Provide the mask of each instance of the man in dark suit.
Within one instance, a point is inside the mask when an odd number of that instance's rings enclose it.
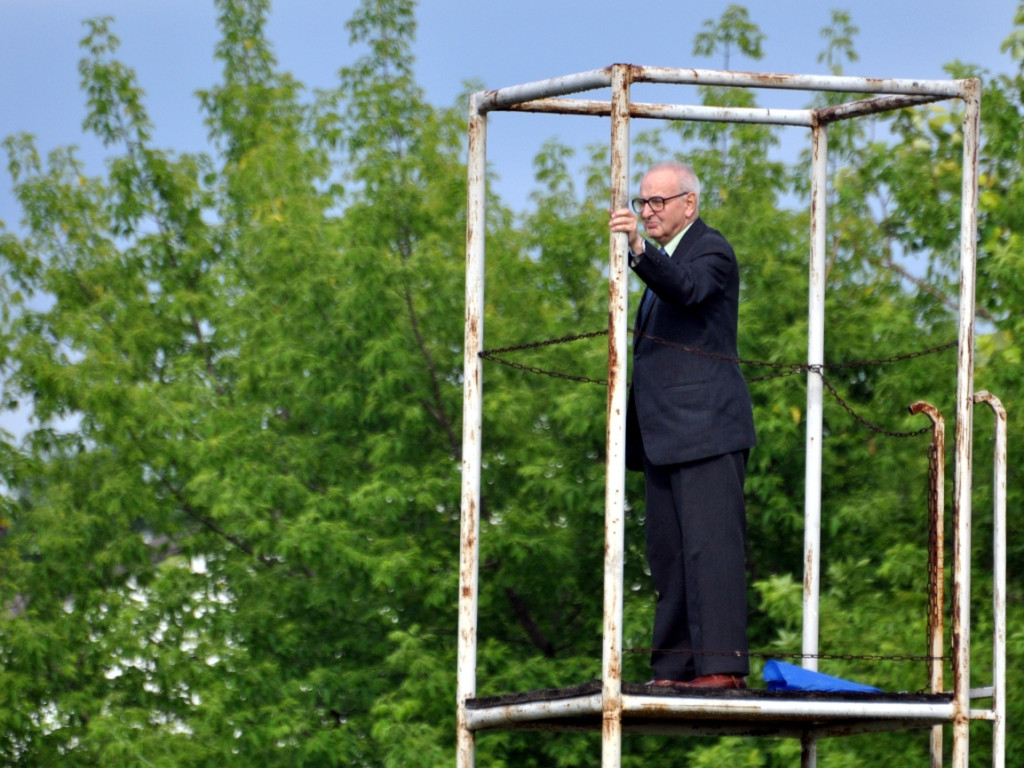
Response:
[[[646,488],[646,532],[648,561],[658,596],[652,642],[653,685],[678,687],[745,688],[748,675],[744,479],[748,455],[756,440],[749,392],[736,360],[739,287],[738,265],[732,248],[722,235],[699,218],[700,182],[691,167],[665,162],[649,170],[631,207],[610,212],[611,231],[627,233],[630,266],[646,286],[634,327],[632,381],[628,400],[626,460],[628,469],[644,471]],[[641,237],[635,212],[641,215],[646,233],[660,248]]]

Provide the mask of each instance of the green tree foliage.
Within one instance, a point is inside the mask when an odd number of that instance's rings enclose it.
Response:
[[[694,54],[709,57],[718,52],[723,56],[723,69],[729,69],[734,46],[738,52],[755,60],[763,57],[762,44],[766,38],[757,25],[750,20],[749,11],[741,5],[731,4],[726,9],[719,20],[708,19],[703,22],[702,31],[695,36]]]
[[[3,616],[4,672],[25,682],[3,686],[20,704],[4,708],[4,763],[209,765],[235,753],[259,765],[372,765],[403,743],[375,730],[388,695],[422,696],[421,675],[401,658],[410,643],[428,643],[441,661],[450,640],[457,554],[457,415],[460,409],[459,305],[464,224],[450,214],[464,197],[460,121],[450,112],[425,108],[408,76],[387,69],[408,51],[409,3],[369,5],[350,24],[354,44],[367,43],[370,53],[310,107],[294,79],[278,71],[263,31],[268,3],[222,2],[220,7],[222,84],[201,95],[216,155],[175,157],[153,148],[140,91],[130,70],[118,62],[109,20],[91,21],[81,73],[91,108],[86,123],[114,152],[106,178],[86,178],[70,151],[41,160],[28,137],[14,137],[6,146],[30,234],[4,237],[8,392],[30,400],[39,419],[65,418],[74,426],[36,430],[6,464],[11,526],[3,544],[3,601],[20,608]],[[378,113],[424,130],[378,134]]]
[[[72,149],[41,156],[30,136],[5,139],[9,172],[24,213],[23,234],[0,230],[3,407],[30,407],[40,426],[0,442],[0,762],[16,766],[441,766],[453,761],[465,219],[464,109],[430,106],[415,80],[413,0],[362,0],[347,26],[356,58],[330,90],[312,94],[277,66],[265,29],[270,0],[218,0],[222,81],[199,96],[211,139],[209,154],[181,155],[155,147],[141,88],[121,61],[111,19],[89,21],[80,73],[88,107],[85,125],[111,153],[105,174],[90,177]],[[921,398],[952,414],[953,353],[860,365],[954,340],[961,138],[956,107],[924,107],[831,131],[827,363],[859,363],[825,372],[837,396],[826,400],[821,651],[832,656],[923,654],[925,646],[927,436],[896,438],[870,429],[856,414],[893,432],[928,426],[905,407]],[[587,335],[573,342],[506,353],[518,363],[592,381],[548,377],[487,361],[478,692],[488,694],[577,683],[600,675],[606,338]],[[760,443],[750,459],[751,648],[777,656],[800,651],[805,376],[774,376],[806,356],[807,165],[777,160],[779,135],[762,126],[682,124],[640,134],[634,143],[634,171],[668,156],[691,161],[704,181],[703,215],[730,236],[743,263],[742,352],[755,403]],[[522,213],[488,198],[486,347],[498,348],[601,331],[607,316],[607,147],[592,148],[580,164],[569,146],[552,140],[535,159],[536,188]],[[1022,14],[1005,45],[1019,71],[985,79],[980,225],[978,382],[1010,406],[1012,436],[1020,433],[1021,223]],[[800,747],[793,741],[627,737],[623,764],[792,766]],[[653,600],[644,566],[642,480],[631,474],[627,486],[626,677],[644,680]],[[478,739],[484,765],[593,765],[597,736],[488,733]],[[990,417],[979,410],[975,556],[977,683],[985,679],[990,588]],[[818,748],[822,767],[922,763],[926,737],[899,733],[830,740]],[[732,6],[696,36],[699,56],[761,58],[764,37],[742,6]],[[922,664],[825,658],[821,669],[899,691],[927,686]],[[852,18],[838,11],[823,34],[829,71],[856,59]],[[1010,670],[1021,666],[1020,601],[1011,599]],[[704,88],[705,104],[754,105],[755,94]],[[1011,541],[1011,596],[1020,593],[1021,545]],[[1011,531],[1020,515],[1021,495],[1010,472]],[[985,739],[975,737],[973,765],[986,763]],[[1011,718],[1024,707],[1011,689]]]

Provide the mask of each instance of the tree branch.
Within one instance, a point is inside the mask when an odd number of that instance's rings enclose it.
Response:
[[[895,263],[890,256],[884,256],[882,261],[883,265],[914,285],[920,290],[932,296],[956,312],[958,306],[954,298],[947,295],[938,288],[915,276],[901,266]],[[986,309],[976,306],[975,314],[991,322],[995,322],[994,316]]]
[[[554,658],[555,654],[554,646],[544,635],[530,614],[521,596],[511,587],[507,587],[505,591],[519,622],[529,637],[534,646],[538,648],[547,658]]]
[[[449,448],[453,455],[459,455],[461,450],[461,441],[457,438],[452,424],[445,411],[435,364],[422,334],[410,291],[405,286],[403,293],[411,326],[418,346],[427,366],[430,380],[432,403],[424,401],[423,405],[445,431],[449,444]]]

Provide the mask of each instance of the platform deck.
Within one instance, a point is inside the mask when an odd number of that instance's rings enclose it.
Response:
[[[926,728],[951,722],[953,714],[952,694],[894,693],[867,693],[800,691],[675,689],[623,682],[622,687],[622,732],[694,735],[739,735],[798,738],[811,734],[818,738],[867,732]],[[602,682],[595,680],[578,685],[469,699],[466,704],[469,730],[602,731]]]

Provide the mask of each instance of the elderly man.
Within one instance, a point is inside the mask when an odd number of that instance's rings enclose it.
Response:
[[[626,462],[629,469],[645,472],[647,555],[657,595],[652,645],[653,685],[687,688],[745,688],[749,669],[746,632],[745,508],[743,490],[747,457],[756,440],[750,396],[736,360],[739,286],[738,264],[729,242],[699,217],[700,183],[690,166],[664,162],[648,170],[630,209],[610,211],[610,229],[627,234],[630,266],[646,286],[634,326],[632,381],[628,401]],[[636,214],[640,214],[646,233],[658,246],[640,236]]]

